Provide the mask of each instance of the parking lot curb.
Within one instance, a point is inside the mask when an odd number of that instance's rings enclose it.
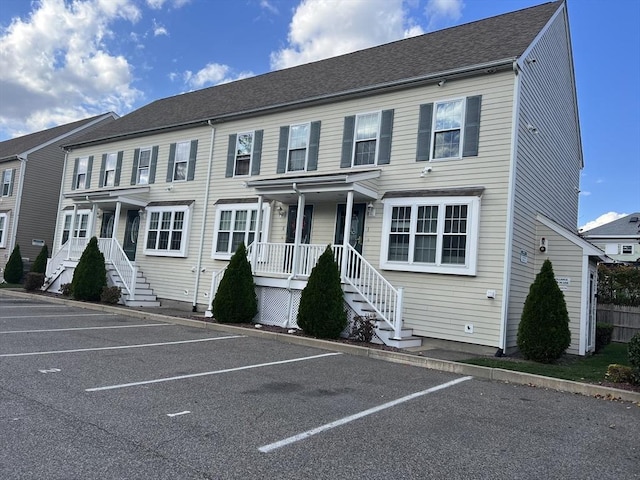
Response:
[[[599,385],[560,379],[504,369],[480,366],[433,358],[426,356],[379,349],[288,334],[267,331],[256,328],[241,327],[173,316],[124,307],[84,302],[58,297],[53,297],[2,288],[1,292],[15,297],[32,298],[51,303],[73,306],[109,313],[125,314],[132,317],[157,321],[253,337],[266,338],[286,343],[318,348],[385,361],[480,378],[495,381],[549,389],[599,398],[632,402],[640,405],[640,392],[636,392]]]

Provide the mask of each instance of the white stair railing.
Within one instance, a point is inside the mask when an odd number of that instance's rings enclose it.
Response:
[[[99,250],[103,253],[106,262],[110,262],[120,277],[130,300],[135,300],[135,292],[137,272],[137,267],[131,262],[118,242],[115,238],[100,238],[98,241]]]
[[[220,283],[221,279],[223,278],[226,267],[218,271],[214,271],[212,275],[211,286],[209,294],[209,302],[207,310],[205,312],[205,317],[209,318],[213,317],[212,308],[212,303]]]
[[[368,262],[350,245],[347,245],[344,276],[344,281],[353,287],[364,299],[370,307],[374,309],[381,319],[394,330],[394,339],[401,339],[403,298],[403,289],[394,287]]]

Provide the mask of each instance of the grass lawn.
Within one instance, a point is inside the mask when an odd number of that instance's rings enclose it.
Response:
[[[619,343],[612,343],[603,348],[601,352],[587,357],[565,356],[553,364],[543,364],[514,358],[510,359],[502,358],[481,358],[466,360],[463,363],[524,372],[562,379],[594,383],[605,381],[605,374],[610,364],[620,364],[629,366],[627,344]]]

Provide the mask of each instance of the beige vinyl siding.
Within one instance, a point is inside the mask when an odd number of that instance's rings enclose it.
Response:
[[[537,254],[535,216],[540,212],[562,226],[572,231],[577,229],[578,193],[581,164],[581,150],[577,110],[575,100],[575,90],[564,8],[559,13],[531,49],[525,58],[536,59],[535,63],[521,62],[520,82],[520,108],[518,118],[518,133],[516,160],[516,175],[514,195],[512,268],[508,315],[507,347],[515,347],[518,326],[524,301],[536,273],[532,259]],[[520,251],[527,252],[530,261],[525,264],[520,261]],[[528,130],[528,124],[537,127],[537,134]]]
[[[582,305],[582,287],[583,251],[581,247],[571,242],[544,225],[537,222],[537,238],[543,237],[547,239],[548,245],[547,252],[536,254],[534,263],[536,272],[539,272],[544,261],[548,258],[552,262],[555,278],[569,278],[570,282],[563,291],[570,320],[571,344],[566,353],[579,355],[580,323],[583,309],[587,307]]]
[[[0,213],[4,213],[8,214],[8,221],[4,228],[4,247],[0,248],[0,267],[3,271],[14,246],[13,239],[15,234],[16,224],[16,204],[18,196],[18,187],[21,174],[21,162],[18,160],[9,160],[11,161],[0,162],[0,176],[6,170],[14,170],[13,187],[13,192],[11,196],[0,197]],[[0,183],[3,181],[0,177]],[[22,244],[21,246],[21,254],[22,252]]]
[[[321,121],[318,169],[313,174],[354,172],[376,168],[381,169],[381,177],[371,183],[377,187],[380,197],[387,191],[479,186],[486,188],[480,206],[478,264],[477,275],[473,277],[451,275],[384,271],[385,277],[395,285],[405,287],[405,324],[419,335],[493,346],[499,346],[500,314],[508,179],[511,142],[510,129],[512,115],[513,73],[490,74],[480,78],[449,81],[444,87],[426,86],[386,94],[220,124],[216,125],[212,182],[212,198],[256,198],[256,194],[242,185],[248,180],[287,176],[276,174],[279,131],[280,126],[309,121]],[[482,94],[482,113],[480,127],[479,156],[455,160],[432,162],[433,172],[421,179],[420,173],[428,162],[415,162],[419,106],[425,103]],[[394,120],[390,165],[340,169],[344,116],[386,109],[394,109]],[[225,178],[228,135],[255,129],[264,129],[260,176]],[[333,202],[315,203],[312,230],[312,244],[333,243],[335,233],[336,206]],[[374,267],[379,268],[383,203],[379,200],[374,203],[376,215],[365,219],[363,254]],[[211,253],[213,243],[215,208],[211,208],[208,217],[204,262],[208,272],[223,269],[228,262],[212,260]],[[286,230],[285,219],[278,216],[274,207],[271,211],[270,242],[284,242]],[[202,282],[197,298],[204,299],[210,287],[210,273],[208,281]],[[491,300],[486,298],[486,289],[497,290],[497,299]],[[474,334],[464,334],[464,324],[474,324]],[[293,194],[292,205],[298,201]]]

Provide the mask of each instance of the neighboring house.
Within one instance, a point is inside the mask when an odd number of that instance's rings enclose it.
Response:
[[[207,310],[229,259],[241,241],[248,245],[259,298],[259,322],[295,328],[299,297],[318,256],[330,244],[339,265],[350,315],[373,315],[380,321],[378,333],[385,343],[402,347],[420,344],[423,337],[513,351],[524,300],[544,259],[551,259],[567,299],[573,336],[569,351],[580,355],[593,350],[595,329],[593,275],[601,252],[576,235],[579,181],[583,162],[566,4],[554,2],[357,52],[155,101],[70,144],[55,242],[47,285],[53,291],[69,280],[75,262],[91,235],[98,235],[110,267],[112,281],[124,286],[125,302],[133,305],[157,298],[190,303],[193,309]]]
[[[108,113],[0,142],[0,273],[2,272],[15,245],[19,245],[21,253],[27,265],[33,261],[46,243],[51,251],[53,242],[65,155],[61,147],[61,143],[71,141],[80,135],[114,120],[117,116],[112,113]]]
[[[636,263],[640,262],[640,212],[636,212],[600,226],[581,232],[581,236],[604,251],[609,258],[616,262],[632,263]]]

